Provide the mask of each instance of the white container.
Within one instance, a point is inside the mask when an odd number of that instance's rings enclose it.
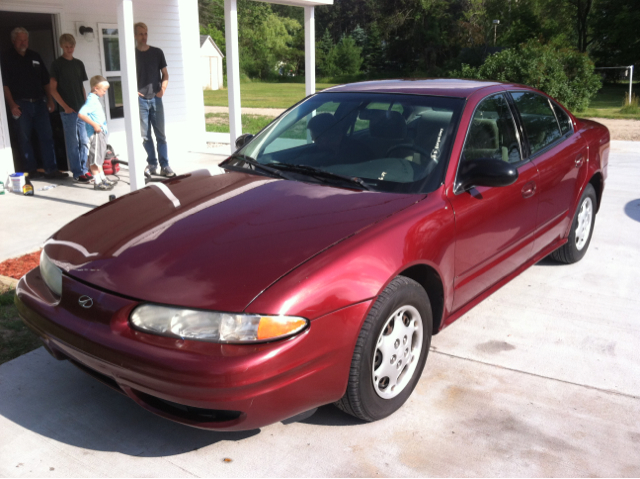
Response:
[[[22,188],[25,184],[25,178],[23,173],[15,173],[10,175],[11,183],[11,189],[14,193],[21,194],[22,194]]]

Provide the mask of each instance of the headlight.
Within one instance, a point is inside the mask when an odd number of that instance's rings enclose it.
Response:
[[[307,326],[308,322],[305,318],[284,316],[268,316],[239,314],[194,310],[146,304],[138,307],[131,313],[130,322],[135,328],[147,332],[164,336],[201,341],[227,343],[251,343],[281,339],[297,334]]]
[[[61,297],[62,289],[62,270],[56,266],[46,254],[43,248],[40,259],[40,271],[43,279],[52,292]]]

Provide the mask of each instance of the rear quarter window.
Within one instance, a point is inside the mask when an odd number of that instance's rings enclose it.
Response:
[[[561,107],[556,104],[552,102],[553,107],[555,112],[561,129],[562,135],[564,135],[570,132],[573,132],[573,126],[571,122],[570,118],[567,114]]]

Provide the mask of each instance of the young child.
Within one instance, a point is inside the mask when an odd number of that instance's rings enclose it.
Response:
[[[86,93],[83,84],[87,77],[83,62],[73,57],[76,41],[72,34],[66,33],[61,35],[59,41],[64,54],[52,63],[50,77],[50,88],[51,94],[58,104],[64,131],[67,154],[70,168],[75,182],[87,183],[92,179],[86,164],[88,152],[88,140],[85,125],[78,117],[78,112],[86,100]]]
[[[108,181],[105,176],[102,167],[106,152],[108,131],[105,114],[99,99],[105,95],[110,85],[106,79],[99,75],[95,75],[90,80],[91,92],[88,96],[86,101],[78,113],[79,118],[86,123],[87,134],[89,137],[89,144],[88,163],[94,178],[94,189],[104,191],[112,189],[115,183]]]

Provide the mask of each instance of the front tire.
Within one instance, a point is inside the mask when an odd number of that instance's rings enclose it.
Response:
[[[419,283],[406,277],[400,276],[392,281],[379,296],[370,311],[363,325],[357,341],[353,356],[347,390],[342,399],[334,404],[342,410],[365,421],[374,421],[388,416],[400,408],[411,394],[422,374],[429,350],[433,325],[431,308],[428,295]]]
[[[597,202],[595,190],[591,184],[587,184],[580,200],[578,208],[572,224],[567,243],[552,253],[551,258],[561,263],[570,264],[580,261],[586,253],[590,243],[595,223],[595,214]]]

